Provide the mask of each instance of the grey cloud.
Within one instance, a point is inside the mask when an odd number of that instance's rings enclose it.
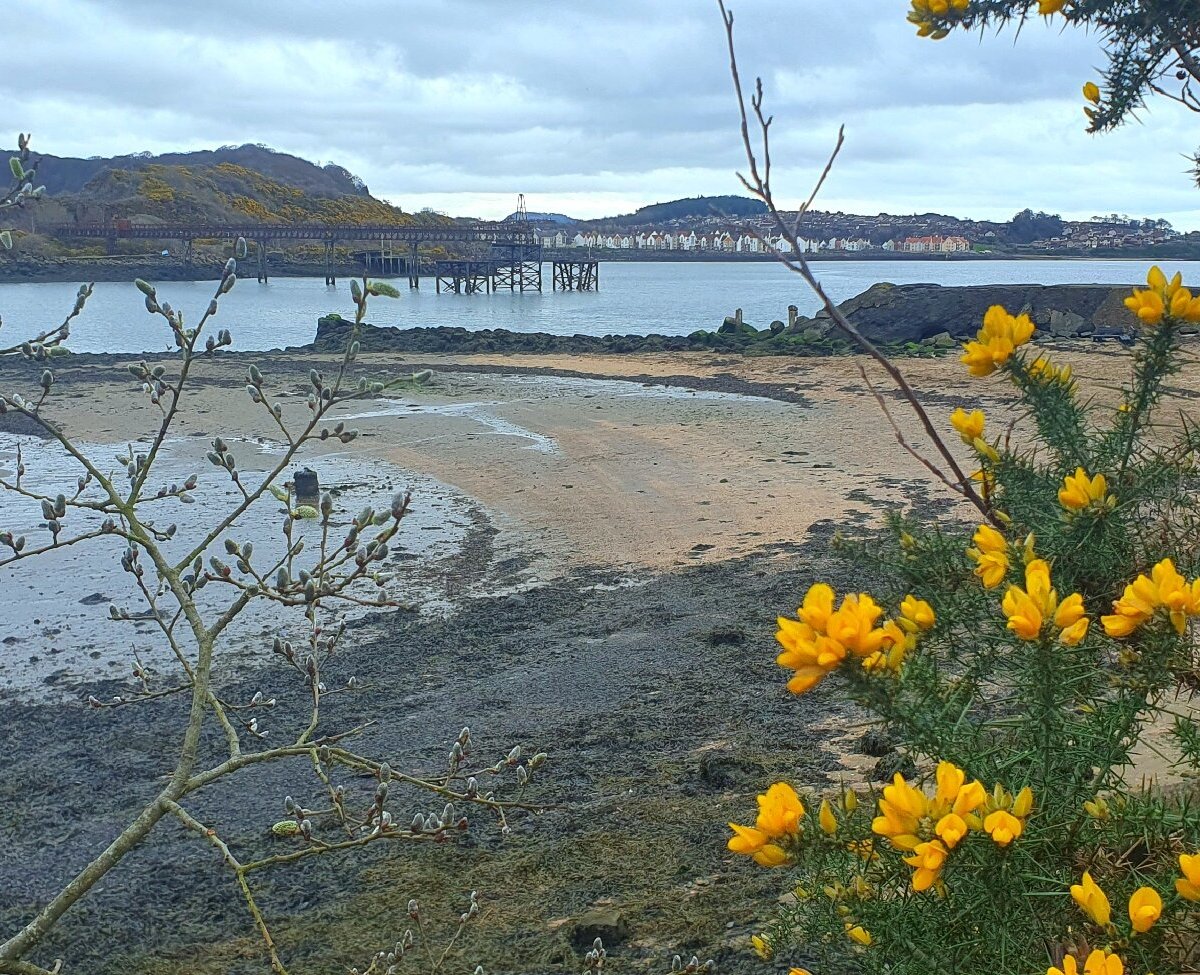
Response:
[[[20,70],[0,81],[0,127],[34,129],[46,151],[85,154],[182,148],[251,141],[350,166],[381,195],[458,209],[495,194],[497,208],[518,191],[544,195],[543,209],[562,199],[595,214],[612,205],[737,189],[732,173],[741,162],[719,15],[710,0],[408,0],[254,0],[10,0],[10,42],[24,54]],[[748,74],[763,74],[778,121],[775,140],[782,175],[800,194],[844,121],[852,136],[824,203],[874,210],[941,209],[971,215],[1005,216],[1026,204],[1067,211],[1117,210],[1200,220],[1177,153],[1192,149],[1178,112],[1157,104],[1145,127],[1097,140],[1084,137],[1078,90],[1100,57],[1093,38],[1030,26],[1020,39],[953,37],[938,44],[917,39],[903,19],[903,4],[873,0],[741,0],[736,3],[741,61]]]

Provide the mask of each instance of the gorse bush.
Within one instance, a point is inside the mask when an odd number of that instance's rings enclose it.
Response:
[[[1187,971],[1200,961],[1200,820],[1183,780],[1200,766],[1200,728],[1174,701],[1196,678],[1195,618],[1200,615],[1200,549],[1197,544],[1200,431],[1185,417],[1159,416],[1164,384],[1180,365],[1180,329],[1200,320],[1200,299],[1156,268],[1126,302],[1140,323],[1131,374],[1116,406],[1100,406],[1064,367],[1031,349],[1035,327],[1028,317],[993,307],[961,360],[979,382],[1012,384],[1019,419],[1000,437],[982,411],[959,409],[945,419],[976,458],[978,524],[960,527],[893,517],[882,555],[876,542],[857,554],[878,564],[884,580],[875,593],[838,594],[821,582],[809,589],[795,617],[779,620],[779,664],[792,673],[788,688],[799,695],[834,680],[903,744],[919,771],[868,796],[849,790],[803,797],[784,782],[765,790],[753,825],[736,825],[728,847],[766,867],[787,867],[792,892],[777,921],[754,939],[761,955],[792,953],[820,970],[890,973],[983,972],[1005,975]],[[1175,784],[1152,781],[1139,767],[1139,755],[1164,750]]]

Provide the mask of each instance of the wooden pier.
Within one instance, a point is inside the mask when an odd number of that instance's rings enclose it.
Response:
[[[435,265],[436,292],[440,294],[464,294],[489,293],[494,290],[493,284],[495,272],[492,261],[455,260],[437,261]]]
[[[271,225],[245,223],[148,225],[121,218],[94,224],[58,225],[45,230],[58,239],[102,238],[112,250],[118,240],[181,241],[184,265],[192,262],[194,241],[214,237],[245,238],[252,249],[246,263],[254,267],[257,280],[266,284],[270,275],[269,249],[284,242],[307,240],[321,244],[325,285],[334,286],[337,282],[339,245],[360,243],[366,247],[353,253],[367,274],[407,276],[411,289],[419,288],[422,274],[435,277],[437,293],[471,294],[504,291],[515,293],[542,292],[544,287],[543,266],[546,260],[541,237],[524,216],[523,200],[516,219],[499,222],[461,222],[431,227],[323,224]],[[566,291],[598,291],[598,262],[588,254],[587,259],[552,260],[552,289]],[[473,258],[422,263],[419,245],[465,245],[478,255]]]
[[[598,260],[554,260],[553,265],[553,291],[599,291]]]

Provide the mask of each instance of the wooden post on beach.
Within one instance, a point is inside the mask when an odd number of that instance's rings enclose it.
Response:
[[[294,475],[293,480],[296,502],[298,506],[302,505],[318,509],[320,501],[320,492],[318,475],[311,469],[306,467],[297,470]]]

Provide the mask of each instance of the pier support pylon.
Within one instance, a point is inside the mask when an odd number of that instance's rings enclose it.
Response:
[[[325,284],[328,286],[336,286],[335,255],[335,242],[333,238],[327,238],[325,241],[324,253],[325,273]]]
[[[264,239],[260,239],[255,241],[257,256],[257,279],[259,283],[268,283],[268,242]]]

